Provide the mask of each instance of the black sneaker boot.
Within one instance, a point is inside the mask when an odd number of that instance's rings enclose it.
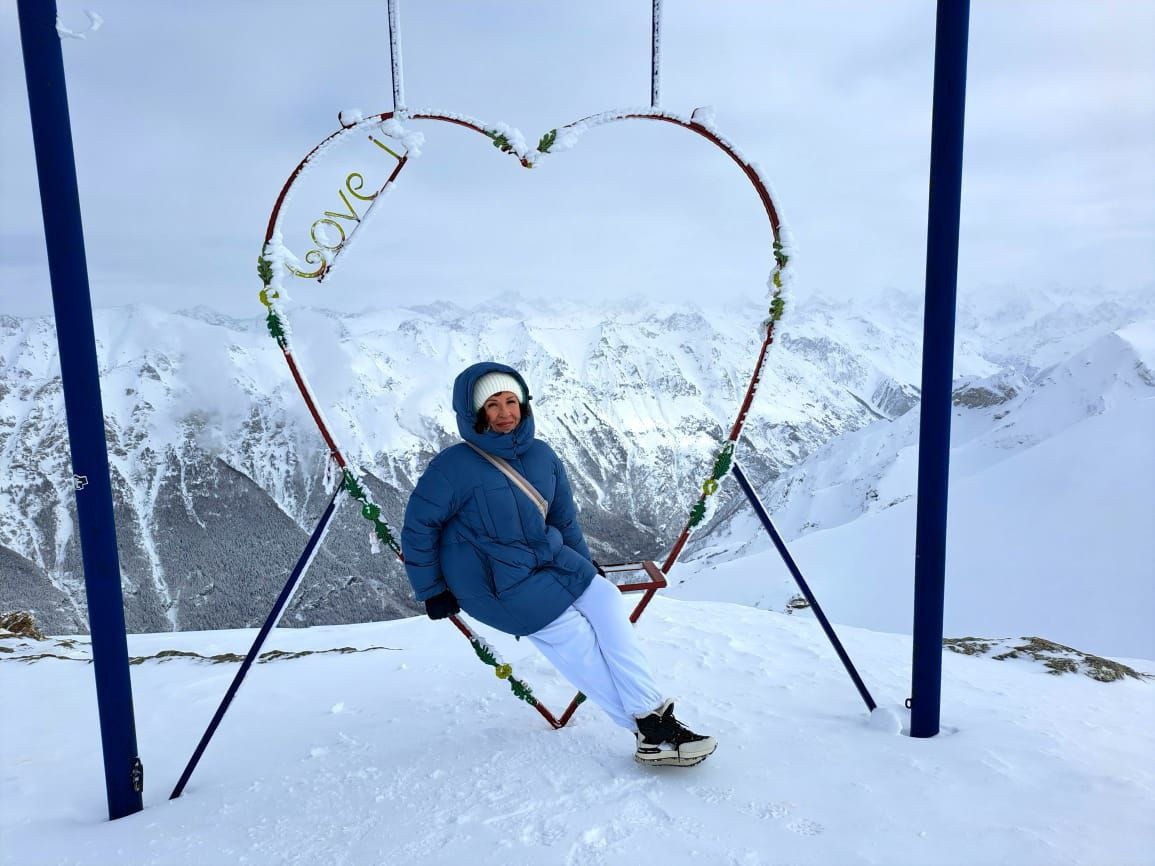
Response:
[[[640,763],[650,765],[691,766],[698,764],[715,751],[717,744],[715,738],[694,733],[675,718],[673,702],[668,700],[652,713],[637,719],[637,746],[634,759]]]

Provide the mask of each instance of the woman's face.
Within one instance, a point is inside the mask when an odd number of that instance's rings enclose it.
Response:
[[[490,396],[485,402],[483,407],[485,411],[487,423],[492,430],[502,434],[510,432],[517,426],[521,419],[520,403],[517,396],[513,392],[503,391]]]

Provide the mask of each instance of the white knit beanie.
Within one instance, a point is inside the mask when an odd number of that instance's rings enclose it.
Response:
[[[526,403],[526,395],[520,382],[513,376],[507,373],[495,371],[484,375],[476,381],[473,391],[473,409],[475,413],[479,410],[490,396],[505,391],[509,391],[515,394],[521,403]]]

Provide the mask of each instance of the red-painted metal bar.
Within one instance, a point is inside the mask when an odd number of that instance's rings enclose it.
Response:
[[[767,331],[744,398],[727,441],[737,442],[760,381],[768,349],[773,342],[774,322],[770,321]],[[668,573],[676,562],[689,538],[691,533],[690,521],[689,518],[662,567],[663,572]],[[699,501],[704,500],[705,496],[701,495]]]
[[[774,322],[770,322],[767,328],[767,332],[759,353],[745,397],[741,405],[736,419],[728,437],[729,441],[737,442],[739,436],[759,384],[767,352],[773,341]]]
[[[565,722],[557,719],[536,697],[532,706],[541,714],[552,727],[556,729],[564,726]],[[475,638],[473,631],[456,615],[449,616],[449,618],[453,625],[472,643]]]
[[[449,618],[453,625],[457,627],[466,638],[472,641],[474,636],[472,632],[460,619],[456,614],[449,617]]]
[[[326,443],[333,458],[341,469],[345,469],[347,464],[337,444],[329,432],[313,399],[311,392],[298,368],[291,352],[288,348],[281,348],[292,375],[320,432]]]
[[[742,159],[726,141],[706,127],[696,123],[664,114],[625,113],[612,118],[612,120],[631,119],[653,120],[666,122],[694,132],[710,141],[722,150],[741,168],[757,191],[769,218],[775,239],[779,240],[780,220],[768,190],[762,182],[753,166]],[[598,115],[591,115],[562,128],[569,128],[598,119]]]
[[[572,717],[580,705],[584,702],[585,697],[580,691],[571,701],[557,722],[556,728],[564,727]]]
[[[627,591],[645,590],[645,594],[636,607],[630,618],[631,622],[636,623],[643,613],[658,590],[667,586],[667,581],[664,573],[651,561],[647,560],[641,564],[651,579],[650,583],[635,586],[632,590],[622,590]]]
[[[654,562],[648,560],[642,562],[617,564],[603,567],[608,572],[644,571],[650,580],[644,582],[621,584],[615,584],[621,593],[644,592],[643,596],[630,616],[631,623],[636,623],[657,591],[668,586],[665,576]],[[584,695],[578,692],[561,715],[557,717],[536,698],[533,706],[553,728],[559,729],[565,726],[585,699]],[[455,627],[471,642],[475,639],[475,633],[455,614],[449,618]]]

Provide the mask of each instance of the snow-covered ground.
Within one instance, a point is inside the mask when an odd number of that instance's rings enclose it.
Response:
[[[71,659],[18,660],[42,651],[85,658],[85,647],[7,638],[0,668],[2,743],[0,861],[6,864],[527,864],[1050,864],[1149,864],[1155,861],[1155,681],[1127,679],[1104,684],[1077,674],[1054,676],[1036,662],[945,654],[942,735],[918,741],[873,723],[814,620],[736,605],[657,598],[640,625],[646,648],[687,722],[720,738],[718,753],[696,769],[643,769],[632,762],[632,739],[587,703],[566,729],[555,732],[493,676],[451,626],[422,619],[274,632],[266,650],[363,649],[275,660],[255,667],[181,800],[169,802],[168,794],[237,666],[182,657],[132,666],[138,733],[146,780],[145,811],[114,823],[106,821],[91,665]],[[843,627],[840,635],[879,704],[904,720],[911,648],[908,637]],[[174,648],[207,656],[246,649],[252,630],[130,636],[130,653],[141,657]],[[561,708],[571,694],[530,647],[505,639],[500,652],[552,707]],[[1155,670],[1155,662],[1130,662],[1141,671]]]

